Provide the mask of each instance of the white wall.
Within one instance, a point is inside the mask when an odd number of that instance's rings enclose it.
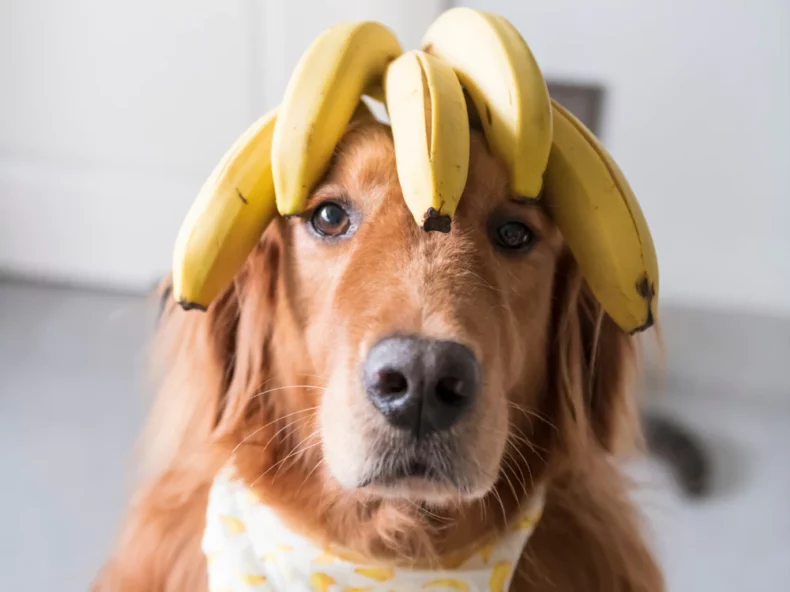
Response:
[[[415,45],[422,31],[441,10],[441,0],[328,0],[323,2],[286,0],[139,0],[132,2],[97,0],[1,0],[0,5],[0,270],[138,289],[149,287],[168,267],[175,234],[188,205],[222,153],[251,121],[278,102],[294,64],[308,43],[325,27],[341,19],[373,18],[389,24],[407,45]]]
[[[629,0],[553,0],[547,1],[481,0],[462,3],[507,15],[525,36],[547,76],[604,83],[607,91],[603,128],[604,141],[621,165],[640,200],[655,236],[661,270],[662,299],[726,307],[731,306],[790,314],[790,1],[781,0],[663,0],[654,3]]]
[[[0,267],[27,273],[141,288],[147,286],[166,269],[177,226],[197,189],[223,151],[254,117],[275,104],[301,51],[324,26],[344,18],[376,18],[392,26],[407,47],[415,46],[424,28],[446,3],[441,0],[322,0],[139,0],[133,3],[102,0],[2,0],[0,10]],[[607,87],[604,139],[634,186],[653,229],[659,253],[663,300],[760,309],[790,314],[790,3],[785,0],[666,0],[648,3],[625,0],[476,1],[469,4],[501,12],[521,28],[548,76],[601,82]]]

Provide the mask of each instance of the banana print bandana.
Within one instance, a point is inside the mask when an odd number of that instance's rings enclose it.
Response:
[[[317,546],[306,538],[293,532],[279,520],[275,512],[260,502],[251,490],[226,467],[215,479],[210,492],[202,548],[207,560],[210,592],[501,592],[507,591],[524,548],[540,517],[544,504],[544,496],[542,490],[532,498],[508,532],[496,541],[481,546],[474,552],[455,561],[458,566],[449,569],[427,570],[365,564]]]

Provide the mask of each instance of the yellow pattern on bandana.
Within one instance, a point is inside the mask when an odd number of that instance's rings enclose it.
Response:
[[[215,479],[210,493],[202,549],[207,557],[209,592],[506,592],[524,548],[540,517],[544,503],[542,491],[533,497],[508,531],[497,541],[483,545],[453,568],[432,570],[362,564],[318,546],[303,536],[295,533],[281,522],[274,511],[261,503],[242,481],[234,478],[230,468],[225,468]]]

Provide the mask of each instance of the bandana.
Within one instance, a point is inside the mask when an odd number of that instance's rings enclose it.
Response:
[[[445,569],[421,569],[364,563],[341,552],[321,547],[307,538],[290,530],[269,507],[260,502],[253,492],[226,467],[215,479],[210,492],[202,548],[207,560],[209,592],[507,592],[525,546],[539,519],[544,505],[543,491],[538,492],[530,499],[508,531],[495,540],[485,543],[456,562],[457,566]]]

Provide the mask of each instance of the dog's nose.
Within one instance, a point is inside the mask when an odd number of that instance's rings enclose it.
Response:
[[[365,361],[363,371],[364,386],[372,403],[387,419],[391,425],[408,430],[418,436],[448,429],[471,407],[480,385],[480,367],[475,355],[467,346],[453,341],[443,341],[403,336],[397,336],[384,339],[371,348]]]

